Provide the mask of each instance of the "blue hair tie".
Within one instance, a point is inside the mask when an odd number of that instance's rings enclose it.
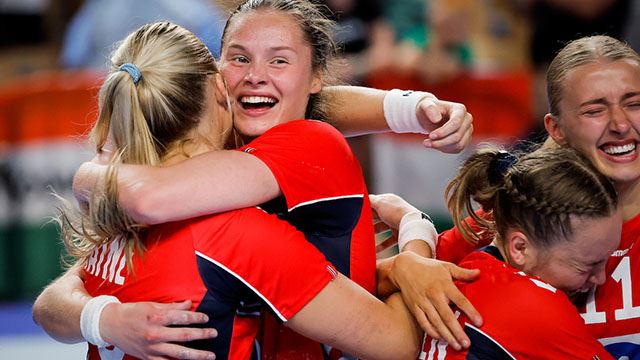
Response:
[[[513,154],[503,150],[499,150],[494,156],[491,161],[489,165],[489,179],[490,183],[495,184],[499,182],[510,167],[518,161],[518,157]]]
[[[119,67],[119,71],[124,71],[128,73],[132,78],[135,86],[136,85],[137,85],[142,76],[140,71],[138,67],[131,63],[124,63]]]

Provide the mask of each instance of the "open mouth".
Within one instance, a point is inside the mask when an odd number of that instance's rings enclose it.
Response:
[[[608,155],[613,156],[622,156],[630,154],[636,150],[637,145],[635,141],[622,145],[603,145],[599,148]]]
[[[239,101],[243,109],[252,110],[266,110],[271,108],[276,105],[278,101],[274,98],[265,96],[240,96]]]

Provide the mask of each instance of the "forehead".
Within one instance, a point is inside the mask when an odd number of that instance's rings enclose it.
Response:
[[[587,101],[603,98],[615,103],[626,94],[640,92],[640,64],[633,60],[623,59],[613,61],[602,59],[582,65],[568,71],[563,81],[561,104],[570,105],[578,105]]]
[[[564,255],[565,260],[588,265],[602,260],[606,260],[609,256],[618,246],[620,241],[622,228],[622,218],[620,210],[608,217],[588,218],[574,218],[572,221],[573,232],[568,241],[559,246],[558,252]]]
[[[226,45],[241,43],[254,42],[255,45],[282,46],[297,46],[310,47],[304,36],[302,28],[294,15],[278,10],[266,8],[259,8],[235,15],[229,24],[226,35]]]

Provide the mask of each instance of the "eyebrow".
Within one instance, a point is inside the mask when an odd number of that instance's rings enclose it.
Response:
[[[608,105],[610,103],[604,98],[596,98],[598,99],[594,99],[581,103],[580,106],[581,107],[589,105],[596,105],[600,104],[604,105]],[[640,92],[627,92],[629,93],[625,93],[621,98],[621,102],[622,101],[626,100],[635,96],[639,96]]]
[[[281,50],[295,51],[292,47],[285,45],[281,45],[283,46],[278,46],[270,48],[268,49],[271,51],[283,51]],[[239,44],[231,44],[227,46],[229,47],[228,48],[238,49],[239,50],[246,51],[247,49],[243,46]]]

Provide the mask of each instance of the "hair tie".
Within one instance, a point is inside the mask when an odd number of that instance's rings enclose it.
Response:
[[[138,67],[131,63],[124,63],[119,67],[119,71],[124,71],[128,73],[132,78],[135,86],[136,85],[137,85],[142,76],[140,71]]]
[[[501,180],[504,175],[509,168],[518,161],[518,157],[513,154],[508,152],[509,151],[501,150],[494,155],[489,165],[489,181],[494,184]]]

